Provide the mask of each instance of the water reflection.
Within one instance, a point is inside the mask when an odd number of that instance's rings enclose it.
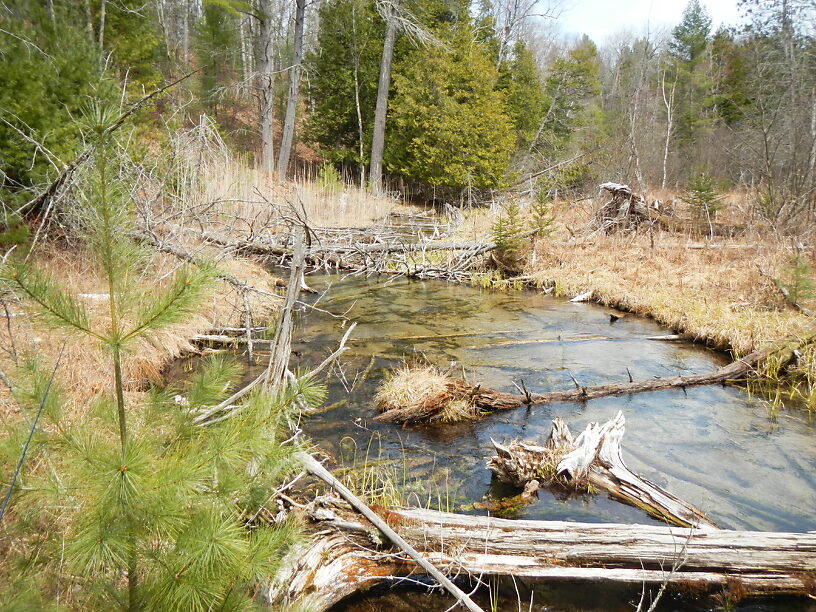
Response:
[[[764,406],[737,388],[702,387],[520,409],[488,416],[478,422],[399,428],[370,421],[375,413],[372,398],[385,371],[407,358],[425,358],[439,365],[464,368],[469,380],[510,392],[521,378],[533,393],[573,387],[572,376],[585,386],[639,378],[706,371],[725,363],[724,355],[691,345],[648,341],[645,337],[669,333],[652,321],[630,315],[610,325],[609,310],[593,304],[574,304],[533,292],[506,294],[438,282],[386,277],[369,278],[314,274],[308,283],[324,294],[320,306],[338,313],[350,308],[348,316],[359,323],[349,348],[330,383],[328,405],[348,399],[337,408],[312,417],[305,426],[308,434],[330,453],[340,456],[340,440],[349,437],[365,448],[372,435],[378,435],[383,455],[406,465],[419,458],[434,458],[407,472],[410,478],[428,479],[431,467],[446,468],[460,511],[481,512],[471,504],[488,494],[505,495],[507,490],[494,484],[484,464],[491,451],[490,439],[544,440],[553,418],[560,415],[575,432],[592,420],[605,421],[621,408],[628,419],[623,456],[632,469],[704,510],[719,526],[738,529],[803,531],[816,529],[816,507],[814,427],[792,413],[771,421]],[[602,496],[557,496],[542,490],[537,502],[518,511],[523,518],[605,522],[651,522],[645,513]],[[313,363],[330,352],[344,331],[337,320],[309,311],[296,321],[295,346],[303,361]],[[370,371],[361,384],[359,374]]]

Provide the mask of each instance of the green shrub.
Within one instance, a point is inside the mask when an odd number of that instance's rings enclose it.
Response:
[[[319,168],[317,176],[317,183],[320,189],[327,195],[335,195],[343,191],[344,185],[340,174],[333,164],[329,163],[324,163]]]
[[[544,238],[551,236],[555,230],[554,224],[555,219],[552,213],[552,207],[547,199],[543,198],[538,198],[532,205],[532,229],[538,229],[537,237]]]
[[[804,300],[810,299],[816,295],[813,278],[814,272],[810,264],[804,256],[798,254],[791,257],[788,267],[784,270],[782,279],[779,284],[787,290],[790,301],[797,304]]]
[[[700,220],[710,222],[714,220],[716,214],[722,207],[722,198],[717,189],[715,183],[715,179],[704,172],[699,172],[688,181],[686,188],[686,194],[681,198],[690,206],[692,211]]]

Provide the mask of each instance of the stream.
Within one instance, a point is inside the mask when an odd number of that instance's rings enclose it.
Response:
[[[737,387],[707,386],[524,408],[487,415],[475,422],[398,427],[370,420],[376,414],[373,397],[386,371],[409,359],[424,359],[442,367],[464,368],[468,381],[504,391],[517,392],[512,382],[524,381],[531,393],[573,388],[572,376],[583,385],[597,385],[628,380],[627,368],[634,379],[709,371],[728,362],[724,354],[688,343],[658,342],[644,338],[670,333],[651,320],[630,315],[610,324],[610,309],[587,303],[573,303],[532,291],[505,293],[436,281],[421,281],[382,276],[369,278],[318,274],[309,277],[310,286],[325,294],[319,306],[336,313],[351,308],[347,316],[358,323],[347,353],[341,357],[342,375],[331,377],[326,405],[341,404],[307,420],[306,433],[322,448],[342,462],[391,461],[399,478],[413,490],[424,490],[450,511],[481,513],[472,504],[517,493],[492,480],[484,462],[492,453],[491,438],[503,442],[514,438],[543,443],[555,417],[562,417],[576,435],[591,421],[604,422],[621,409],[627,419],[623,448],[625,461],[635,471],[704,511],[721,527],[740,530],[807,531],[816,529],[816,448],[813,443],[816,426],[792,410],[771,419],[766,405]],[[541,491],[535,503],[515,510],[513,518],[599,522],[656,522],[641,511],[599,495],[580,495]],[[338,321],[311,311],[297,320],[293,348],[304,362],[314,363],[334,349],[343,331]]]
[[[408,359],[422,359],[466,373],[468,381],[511,392],[522,379],[531,393],[573,388],[572,376],[584,386],[629,380],[629,371],[634,379],[709,371],[727,362],[725,354],[687,343],[651,341],[646,337],[671,333],[651,320],[629,315],[611,324],[610,309],[595,304],[573,303],[530,290],[506,293],[435,281],[419,281],[396,277],[344,276],[319,272],[308,276],[308,283],[320,293],[319,306],[359,323],[328,385],[328,409],[305,420],[304,433],[339,462],[331,467],[339,477],[347,467],[374,464],[366,477],[377,483],[375,472],[387,471],[400,488],[403,502],[457,512],[486,514],[485,502],[511,496],[519,492],[494,481],[484,464],[492,452],[491,438],[503,442],[514,438],[543,443],[555,417],[561,417],[576,435],[591,421],[604,422],[621,409],[627,420],[622,455],[631,469],[706,512],[720,527],[741,530],[816,531],[816,430],[803,413],[784,410],[773,420],[766,405],[737,387],[708,386],[531,407],[490,414],[471,422],[398,427],[370,420],[376,413],[373,397],[386,372]],[[641,510],[612,500],[603,493],[592,495],[542,489],[533,504],[505,509],[505,517],[590,522],[656,523]],[[640,589],[575,587],[546,588],[550,598],[537,590],[535,610],[634,610]],[[344,331],[341,321],[307,309],[296,320],[293,349],[303,365],[315,364],[334,349]],[[345,610],[446,610],[449,600],[420,593],[392,591],[376,598],[366,595],[338,608]],[[788,610],[787,604],[762,604],[758,607],[739,607],[745,610]],[[516,610],[518,598],[511,587],[511,597],[495,609]],[[698,609],[688,601],[671,605],[660,609]]]

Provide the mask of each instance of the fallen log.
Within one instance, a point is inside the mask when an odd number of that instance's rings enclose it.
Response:
[[[794,359],[798,350],[816,341],[816,330],[801,338],[789,338],[767,348],[756,351],[725,366],[711,372],[690,375],[665,377],[595,386],[582,386],[573,379],[576,388],[546,393],[527,393],[517,394],[484,388],[479,385],[469,386],[461,381],[448,378],[441,393],[437,385],[426,395],[407,405],[379,405],[382,411],[374,420],[403,424],[434,420],[449,402],[467,401],[479,411],[484,412],[517,408],[526,405],[538,405],[568,401],[588,401],[596,398],[678,388],[734,382],[747,377],[772,360],[784,367]]]
[[[487,467],[501,480],[527,490],[530,483],[561,483],[574,488],[584,488],[589,485],[605,490],[619,500],[642,509],[652,516],[678,526],[711,529],[718,528],[701,511],[667,491],[632,472],[625,464],[622,458],[621,444],[625,429],[625,418],[621,411],[615,417],[603,425],[592,422],[575,440],[564,422],[559,418],[554,420],[552,429],[544,447],[515,441],[505,446],[491,440],[497,454],[488,460]]]
[[[323,480],[333,488],[392,542],[403,551],[426,572],[430,575],[452,595],[456,598],[457,602],[472,612],[484,612],[481,608],[473,602],[467,594],[450,581],[448,577],[429,562],[412,546],[408,543],[381,518],[339,481],[308,453],[300,452],[295,456],[309,472]]]
[[[726,590],[734,600],[744,596],[789,594],[816,596],[816,533],[784,533],[694,529],[659,526],[496,519],[492,517],[460,515],[421,509],[396,509],[385,512],[388,521],[406,541],[422,551],[427,560],[464,580],[469,577],[510,576],[546,582],[573,580],[602,581],[635,585],[676,585],[679,590],[704,594]],[[325,610],[352,593],[406,575],[421,579],[423,571],[407,558],[379,549],[362,533],[373,529],[348,512],[333,510],[333,517],[312,526],[318,532],[311,544],[292,551],[267,596],[274,606],[304,596],[310,610]]]

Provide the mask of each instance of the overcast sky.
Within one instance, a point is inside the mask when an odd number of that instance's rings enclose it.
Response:
[[[558,21],[562,32],[572,34],[586,34],[597,43],[602,43],[608,35],[626,29],[638,33],[644,32],[647,22],[652,30],[671,28],[679,22],[688,0],[565,0],[563,13]],[[720,24],[732,25],[737,23],[739,19],[737,0],[700,0],[713,20],[712,30],[716,30]]]

